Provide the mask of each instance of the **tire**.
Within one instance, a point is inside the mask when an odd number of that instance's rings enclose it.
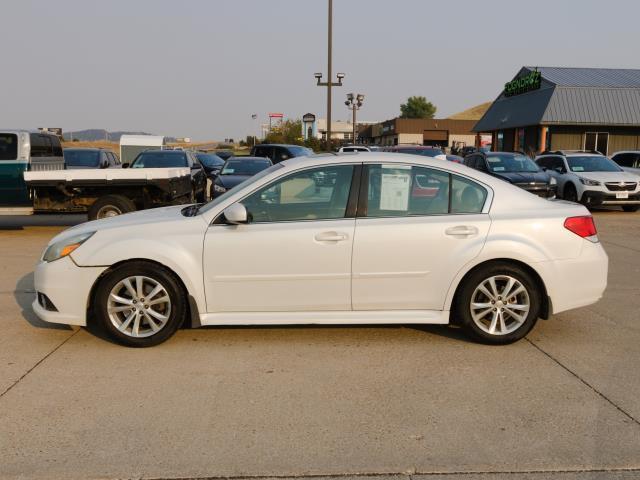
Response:
[[[638,205],[625,205],[627,206],[622,206],[623,211],[626,212],[634,212],[638,211],[639,208],[640,210],[640,206]]]
[[[89,208],[88,215],[89,220],[93,220],[111,217],[135,211],[136,207],[133,201],[126,197],[119,195],[106,195],[97,199]]]
[[[186,296],[180,283],[174,274],[160,265],[139,261],[133,261],[116,268],[105,275],[96,288],[93,300],[93,313],[95,321],[107,334],[112,339],[119,344],[131,347],[148,347],[157,345],[169,339],[182,324],[186,316]]]
[[[498,345],[509,344],[517,341],[526,336],[536,323],[541,309],[543,295],[537,282],[527,271],[516,265],[504,262],[495,262],[480,267],[466,276],[456,295],[453,312],[458,322],[469,337],[481,343]],[[502,294],[510,285],[510,292],[505,302]],[[491,285],[492,278],[496,288]],[[517,292],[516,296],[512,298],[513,292]]]
[[[571,202],[578,203],[577,192],[577,191],[574,185],[570,183],[568,183],[565,187],[563,191],[563,199]]]

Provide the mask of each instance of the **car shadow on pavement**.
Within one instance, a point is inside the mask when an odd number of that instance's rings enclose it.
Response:
[[[32,309],[32,303],[34,299],[35,291],[33,283],[34,274],[32,272],[19,279],[14,290],[14,299],[21,309],[21,316],[32,326],[38,328],[62,330],[74,330],[68,325],[56,324],[45,322],[39,319]]]

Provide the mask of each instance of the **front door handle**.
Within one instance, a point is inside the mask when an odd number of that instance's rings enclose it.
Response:
[[[458,238],[465,238],[469,236],[476,235],[479,233],[478,228],[473,226],[467,226],[462,225],[458,226],[452,227],[446,229],[445,232],[446,235],[451,236]]]
[[[340,232],[331,231],[329,232],[325,232],[315,235],[315,240],[321,242],[336,242],[343,241],[348,239],[348,235],[344,233]]]

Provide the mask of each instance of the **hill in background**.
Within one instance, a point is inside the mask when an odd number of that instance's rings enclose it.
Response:
[[[486,102],[481,104],[461,112],[455,114],[448,117],[448,119],[457,120],[480,120],[487,110],[491,106],[492,102]]]

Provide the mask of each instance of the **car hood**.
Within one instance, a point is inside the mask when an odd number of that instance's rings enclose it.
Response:
[[[515,184],[536,182],[535,183],[550,183],[550,175],[545,172],[492,172],[495,176],[503,179]]]
[[[129,213],[104,219],[89,221],[70,228],[62,232],[51,240],[49,244],[83,233],[122,228],[127,229],[140,226],[167,222],[168,223],[175,221],[179,218],[189,218],[182,215],[182,210],[188,205],[178,205],[151,209]]]
[[[638,182],[638,176],[627,172],[623,171],[621,172],[572,172],[576,175],[583,178],[603,182]]]
[[[219,175],[216,180],[216,184],[217,183],[228,189],[230,189],[236,186],[251,176],[247,175]]]

